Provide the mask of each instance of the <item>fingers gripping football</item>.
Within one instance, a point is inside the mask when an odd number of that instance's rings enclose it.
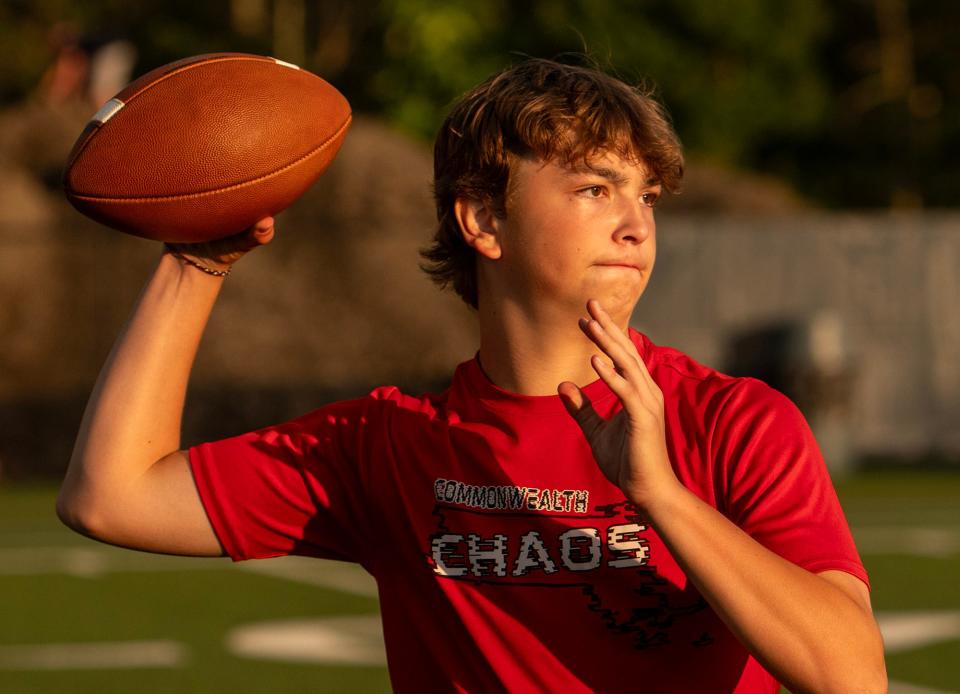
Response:
[[[178,253],[214,269],[227,270],[242,257],[255,248],[270,243],[275,235],[274,221],[272,217],[267,217],[240,233],[224,238],[206,242],[194,243],[168,243],[167,245]]]

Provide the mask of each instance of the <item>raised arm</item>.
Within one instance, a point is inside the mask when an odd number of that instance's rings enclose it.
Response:
[[[81,533],[107,543],[154,552],[201,556],[218,556],[224,554],[202,507],[191,473],[186,451],[179,450],[182,414],[190,371],[204,330],[224,279],[200,270],[166,251],[142,292],[128,322],[122,330],[96,382],[85,411],[68,470],[57,501],[57,513],[64,523]],[[243,234],[219,242],[180,248],[183,255],[211,268],[227,269],[248,251],[273,239],[273,219],[267,218]]]

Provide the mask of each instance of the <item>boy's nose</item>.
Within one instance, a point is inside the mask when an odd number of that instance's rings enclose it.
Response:
[[[638,200],[633,203],[626,202],[615,233],[615,240],[626,243],[641,243],[647,239],[653,229],[654,220],[652,208]]]

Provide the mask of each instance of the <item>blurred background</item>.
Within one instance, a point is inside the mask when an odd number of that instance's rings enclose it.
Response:
[[[161,250],[157,244],[110,231],[80,216],[64,201],[59,178],[67,152],[90,116],[132,78],[180,57],[223,50],[267,54],[308,68],[337,86],[352,103],[356,119],[337,159],[321,180],[278,220],[278,240],[245,259],[225,286],[194,369],[185,419],[184,445],[248,431],[390,382],[414,392],[443,389],[455,364],[472,357],[478,341],[473,315],[454,295],[438,292],[416,266],[435,222],[430,193],[432,136],[453,100],[491,73],[526,56],[589,59],[627,81],[652,86],[671,114],[689,157],[684,189],[658,209],[658,266],[633,318],[634,328],[723,372],[760,377],[795,400],[816,433],[872,579],[874,604],[885,634],[892,692],[960,692],[960,212],[960,41],[960,5],[944,0],[788,0],[554,1],[292,0],[0,1],[0,211],[0,568],[0,687],[4,691],[213,691],[387,690],[374,586],[350,565],[288,559],[241,564],[143,555],[100,546],[59,528],[52,506],[93,381]]]

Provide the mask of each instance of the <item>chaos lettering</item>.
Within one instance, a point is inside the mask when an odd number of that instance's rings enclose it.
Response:
[[[523,577],[538,571],[547,576],[561,571],[578,572],[594,571],[605,565],[614,569],[637,568],[647,565],[649,557],[649,545],[640,534],[647,529],[645,525],[628,523],[611,525],[602,533],[599,528],[589,527],[571,528],[546,541],[537,530],[532,530],[512,539],[505,533],[494,533],[485,537],[474,533],[442,533],[433,537],[431,543],[433,569],[437,574],[447,577],[508,577]]]

